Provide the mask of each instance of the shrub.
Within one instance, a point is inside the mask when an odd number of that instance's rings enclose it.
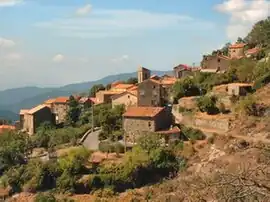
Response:
[[[194,140],[204,140],[206,136],[205,135],[201,130],[196,129],[184,126],[181,126],[181,130],[182,134],[188,138],[188,139],[196,141]]]
[[[51,193],[38,193],[35,198],[34,201],[35,202],[55,202],[57,201],[53,194]]]
[[[250,116],[263,116],[266,109],[265,106],[257,104],[253,96],[251,95],[249,95],[240,100],[240,101],[236,107],[236,111],[237,111],[241,114],[247,115]]]
[[[206,112],[208,114],[216,114],[220,111],[219,110],[216,106],[217,98],[214,96],[203,96],[199,98],[198,97],[197,104],[201,112]]]

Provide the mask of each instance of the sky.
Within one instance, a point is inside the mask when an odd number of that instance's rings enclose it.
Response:
[[[270,0],[264,0],[0,0],[0,90],[26,86],[55,87],[73,83],[96,80],[109,75],[136,71],[140,65],[153,70],[170,70],[178,64],[194,64],[199,65],[203,55],[220,48],[227,42],[234,42],[239,36],[244,37],[250,30],[255,22],[266,18],[270,12]]]

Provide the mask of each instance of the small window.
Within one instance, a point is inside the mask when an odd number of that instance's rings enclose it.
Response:
[[[220,59],[218,59],[218,62],[220,62]]]
[[[128,99],[130,99],[130,95],[128,95]]]
[[[157,87],[154,85],[153,88],[154,89]]]
[[[148,127],[151,127],[151,122],[148,122]]]

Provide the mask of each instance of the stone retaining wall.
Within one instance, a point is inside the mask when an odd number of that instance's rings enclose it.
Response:
[[[195,115],[193,122],[193,124],[195,127],[208,129],[213,130],[222,131],[220,132],[225,132],[229,131],[231,124],[231,119],[229,118],[224,118],[220,119],[215,117],[212,118],[208,116],[204,118],[205,117],[196,117]]]

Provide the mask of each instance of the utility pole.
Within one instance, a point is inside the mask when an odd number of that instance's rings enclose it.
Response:
[[[94,103],[93,103],[91,108],[92,110],[91,116],[92,122],[91,120],[92,126],[92,132],[94,132]]]

